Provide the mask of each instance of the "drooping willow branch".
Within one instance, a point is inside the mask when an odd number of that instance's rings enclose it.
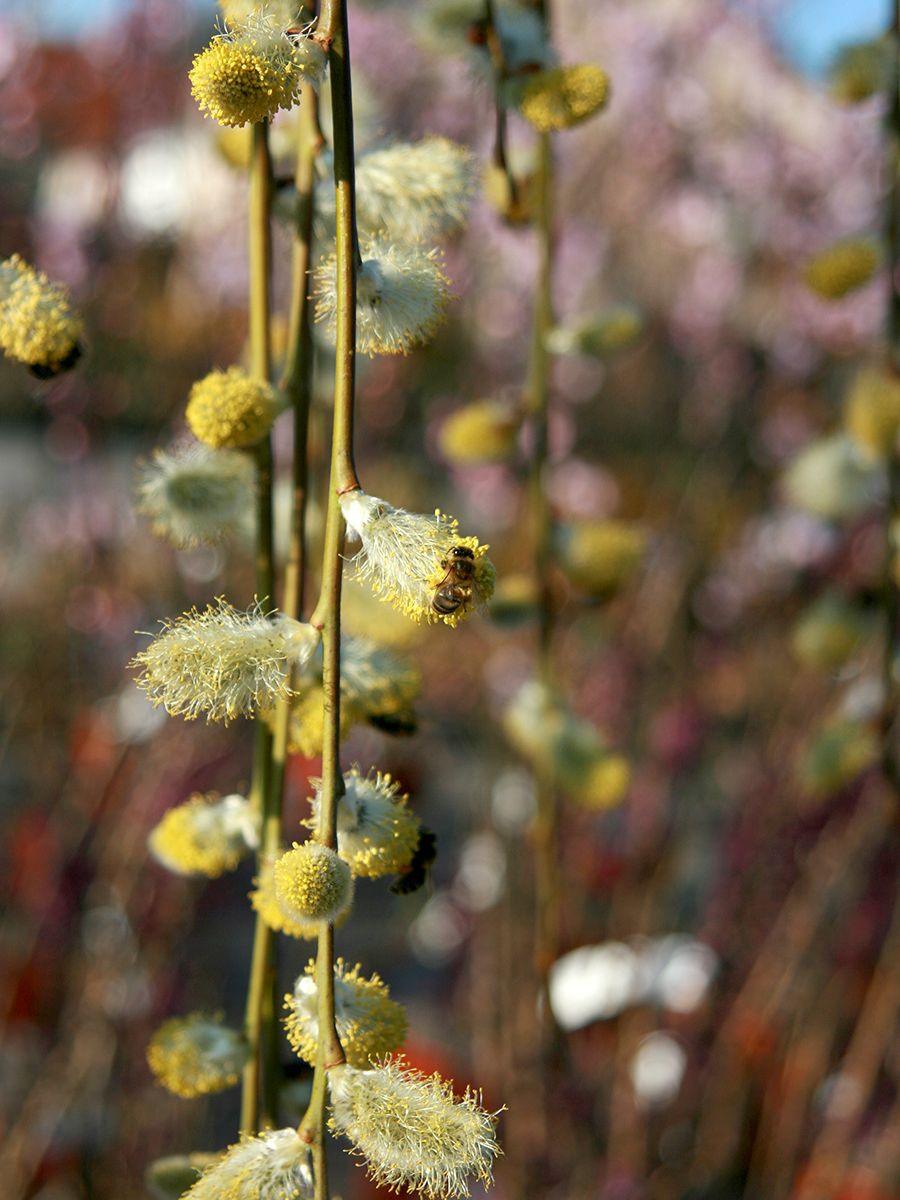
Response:
[[[324,713],[322,779],[317,841],[332,849],[336,847],[336,810],[343,788],[339,755],[340,733],[340,614],[343,561],[341,555],[344,527],[339,501],[342,494],[359,486],[353,456],[353,417],[355,390],[357,245],[355,203],[353,119],[346,0],[334,0],[323,5],[320,21],[320,36],[328,48],[331,83],[336,225],[337,303],[334,404],[331,462],[320,597],[311,621],[322,629]],[[316,1200],[325,1200],[328,1194],[323,1137],[327,1071],[345,1060],[335,1026],[333,925],[324,924],[319,937],[316,969],[318,1042],[312,1098],[300,1127],[300,1135],[314,1147]]]
[[[273,1045],[275,1014],[272,994],[274,938],[262,918],[257,916],[245,1016],[245,1033],[250,1053],[243,1073],[240,1127],[243,1134],[257,1131],[262,1119],[273,1119],[278,1078],[271,1064],[263,1084],[262,1059],[265,1047]],[[251,375],[268,382],[270,375],[270,281],[271,259],[270,217],[271,165],[266,122],[253,125],[253,144],[250,171],[249,230],[249,306]],[[256,446],[256,579],[257,601],[271,606],[274,596],[272,488],[272,455],[270,434]],[[277,850],[280,838],[280,793],[276,800],[272,776],[272,736],[266,723],[257,718],[254,727],[254,754],[252,795],[260,816],[260,859]]]
[[[546,690],[552,687],[553,599],[551,585],[552,549],[552,515],[548,497],[546,476],[548,453],[549,379],[550,359],[545,342],[554,322],[552,292],[553,252],[552,176],[553,159],[550,134],[539,134],[539,160],[535,184],[534,217],[539,253],[527,395],[532,437],[532,452],[529,466],[528,497],[533,544],[533,566],[538,616],[536,661],[538,679]],[[543,766],[536,767],[536,816],[532,832],[535,856],[537,896],[535,959],[541,988],[545,990],[548,972],[557,954],[559,911],[559,883],[557,857],[558,800],[552,772]],[[546,1002],[543,1007],[548,1019],[553,1017]]]
[[[882,678],[884,692],[882,714],[882,763],[885,777],[900,794],[900,750],[897,745],[900,692],[895,671],[900,648],[900,581],[896,572],[900,549],[896,544],[897,524],[900,519],[900,451],[895,438],[887,456],[887,490],[885,524],[885,551],[882,587],[885,633]],[[885,171],[888,184],[885,202],[885,235],[888,266],[889,291],[886,317],[887,369],[900,377],[900,245],[900,185],[897,177],[900,166],[900,68],[897,61],[897,47],[900,36],[900,0],[893,0],[891,35],[894,49],[889,84],[889,99],[885,122]]]
[[[497,17],[495,0],[485,0],[485,36],[493,70],[495,119],[495,131],[493,151],[493,165],[504,173],[508,190],[509,210],[516,213],[520,208],[521,190],[509,163],[507,140],[507,113],[503,95],[503,88],[508,76],[508,69]]]

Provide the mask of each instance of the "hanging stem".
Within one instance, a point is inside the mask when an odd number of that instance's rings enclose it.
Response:
[[[535,220],[539,249],[539,260],[529,374],[528,398],[533,442],[528,482],[528,494],[534,550],[534,570],[538,607],[537,675],[546,690],[552,687],[553,598],[550,583],[552,560],[552,519],[546,484],[548,449],[549,372],[550,358],[544,341],[554,322],[552,292],[553,237],[552,224],[552,152],[549,134],[541,134],[535,193]],[[559,907],[559,884],[557,862],[557,799],[552,772],[541,767],[536,771],[537,811],[532,831],[535,855],[537,897],[535,958],[541,987],[545,992],[548,972],[557,954]],[[550,1009],[545,1005],[545,1012],[550,1018]]]
[[[266,1072],[266,1093],[261,1106],[262,1058],[264,1049],[272,1044],[270,1033],[275,1017],[272,999],[274,970],[272,933],[261,918],[257,916],[245,1016],[245,1033],[250,1053],[243,1073],[240,1124],[241,1133],[256,1133],[262,1122],[275,1118],[277,1075],[272,1069]],[[267,381],[270,375],[269,292],[271,253],[269,218],[271,169],[267,125],[263,122],[253,126],[253,147],[250,171],[249,229],[249,305],[251,374]],[[274,594],[271,440],[267,435],[256,447],[256,589],[258,603],[271,605]],[[280,840],[280,801],[275,805],[272,784],[272,736],[266,724],[257,718],[254,728],[254,754],[252,796],[261,818],[260,863]]]
[[[314,89],[307,87],[303,93],[295,181],[298,215],[294,244],[289,354],[281,385],[293,413],[292,503],[288,552],[281,609],[287,616],[298,620],[303,608],[304,537],[307,488],[307,455],[308,423],[312,385],[313,352],[308,295],[308,277],[311,249],[315,157],[322,142],[317,120],[317,99]],[[279,1078],[278,1050],[276,940],[261,916],[257,916],[251,986],[252,1009],[262,1043],[258,1059],[264,1061],[264,1116],[275,1119]],[[265,725],[265,745],[259,749],[270,761],[259,865],[272,862],[281,849],[281,823],[291,705],[290,695],[277,705],[273,736]],[[291,694],[296,688],[296,668],[292,668],[288,681]],[[268,353],[269,338],[260,339],[259,354]]]
[[[509,73],[498,25],[495,0],[485,0],[485,36],[493,70],[495,117],[495,132],[493,152],[493,165],[504,172],[507,183],[510,212],[515,214],[520,211],[520,186],[509,165],[507,146],[507,115],[502,92]]]
[[[563,1061],[564,1049],[548,998],[549,971],[558,954],[560,901],[558,858],[558,797],[552,762],[534,764],[536,812],[529,831],[534,865],[534,926],[532,943],[534,972],[528,979],[528,1005],[522,1009],[522,1040],[531,1047],[516,1073],[518,1084],[531,1099],[528,1115],[511,1122],[509,1135],[516,1147],[511,1156],[519,1161],[512,1189],[524,1198],[538,1194],[553,1144],[551,1088],[551,1071],[557,1070]],[[553,520],[547,491],[548,433],[551,358],[546,348],[546,337],[554,323],[552,290],[554,249],[552,195],[553,158],[550,136],[538,135],[538,162],[532,190],[532,211],[539,258],[537,271],[526,399],[532,445],[527,480],[528,524],[533,545],[532,572],[538,612],[535,657],[535,674],[546,693],[554,693],[552,649],[554,626],[554,599],[551,585]]]
[[[293,252],[291,307],[288,342],[289,350],[280,386],[294,414],[291,526],[281,611],[298,620],[303,609],[304,529],[308,482],[307,453],[309,415],[311,406],[314,356],[309,288],[309,275],[312,259],[315,165],[323,140],[318,121],[318,95],[313,87],[305,86],[301,94],[300,129],[295,173],[296,217]]]
[[[355,384],[357,235],[356,230],[352,102],[346,0],[330,0],[323,5],[320,23],[321,38],[328,48],[331,79],[334,168],[336,203],[337,313],[334,406],[331,464],[320,597],[311,621],[322,629],[324,713],[322,781],[317,840],[328,847],[336,848],[336,809],[344,789],[339,760],[340,726],[340,610],[343,561],[341,555],[344,529],[339,500],[342,494],[359,487],[353,456],[353,413]],[[323,925],[319,937],[316,969],[318,1042],[312,1097],[299,1129],[300,1136],[313,1145],[316,1200],[327,1200],[328,1190],[323,1134],[327,1071],[345,1061],[336,1028],[334,1006],[334,933],[332,925]]]
[[[293,414],[292,498],[288,552],[285,570],[281,612],[293,619],[300,619],[303,610],[305,555],[305,518],[308,484],[307,448],[314,361],[308,279],[312,255],[315,161],[322,144],[318,121],[318,99],[314,88],[306,86],[301,96],[300,127],[295,173],[296,218],[293,251],[291,308],[288,355],[280,385]],[[289,693],[277,706],[274,729],[272,790],[280,811],[283,800],[292,695],[296,690],[297,672],[293,666],[288,679]]]
[[[884,695],[882,726],[882,762],[884,773],[896,792],[900,793],[900,755],[897,745],[900,692],[895,674],[900,647],[900,583],[895,572],[900,551],[895,542],[895,527],[900,517],[900,453],[896,437],[887,458],[887,486],[884,571],[882,583],[885,636],[882,676]],[[888,368],[900,379],[900,287],[897,280],[900,267],[900,188],[897,177],[900,160],[900,69],[897,62],[897,41],[900,36],[900,0],[893,0],[891,33],[894,43],[888,107],[885,120],[885,165],[887,182],[885,233],[889,270],[889,294],[887,308],[886,332]]]

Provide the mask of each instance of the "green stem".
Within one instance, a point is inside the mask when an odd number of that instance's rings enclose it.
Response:
[[[308,278],[312,255],[315,163],[322,141],[318,126],[318,99],[313,87],[305,87],[301,98],[300,127],[295,173],[296,217],[293,252],[291,306],[287,360],[280,385],[293,415],[292,497],[289,540],[281,610],[288,617],[299,621],[303,610],[305,555],[305,518],[308,487],[308,438],[314,360]],[[285,771],[287,762],[292,693],[296,692],[296,669],[292,668],[288,682],[291,694],[277,705],[274,729],[272,788],[280,806],[283,801]]]
[[[281,380],[281,388],[295,414],[292,522],[292,539],[286,567],[283,611],[296,618],[302,610],[302,551],[295,540],[297,530],[303,527],[302,516],[306,498],[306,473],[308,418],[312,395],[313,342],[308,278],[312,260],[315,164],[323,143],[318,120],[318,95],[312,86],[304,86],[301,97],[300,126],[295,173],[296,220],[294,236],[288,354]]]
[[[317,841],[335,849],[337,804],[343,791],[339,752],[340,734],[340,611],[343,561],[341,555],[344,529],[339,496],[359,487],[353,456],[353,417],[355,385],[357,235],[356,231],[353,120],[346,0],[323,4],[321,21],[328,34],[331,82],[336,220],[337,294],[336,351],[331,467],[323,558],[321,595],[312,620],[321,625],[323,638],[323,762]],[[328,1188],[323,1140],[327,1071],[345,1061],[336,1028],[334,1006],[334,934],[332,925],[323,925],[319,938],[316,970],[318,1042],[312,1099],[298,1131],[314,1148],[316,1168],[315,1200],[327,1200]]]
[[[277,1072],[271,1068],[275,1017],[273,999],[275,977],[274,938],[260,916],[256,920],[245,1016],[245,1034],[250,1051],[242,1080],[240,1132],[255,1133],[263,1123],[275,1120],[277,1100]],[[270,373],[269,292],[271,253],[269,218],[271,171],[266,124],[262,123],[253,126],[253,148],[250,172],[249,228],[249,302],[251,374],[268,382]],[[256,589],[258,603],[271,604],[274,594],[271,440],[267,435],[256,447]],[[257,718],[254,729],[254,754],[252,795],[261,817],[260,862],[280,841],[280,800],[276,804],[272,784],[272,736],[266,724]],[[263,1077],[262,1060],[265,1053],[269,1068]]]

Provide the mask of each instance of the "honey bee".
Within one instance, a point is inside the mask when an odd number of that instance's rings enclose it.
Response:
[[[429,881],[431,868],[437,856],[437,841],[435,833],[424,826],[421,830],[418,845],[408,866],[399,874],[389,889],[393,894],[404,895],[417,891]]]
[[[460,608],[464,609],[474,595],[471,583],[474,578],[475,564],[474,552],[470,548],[463,546],[454,546],[448,553],[447,557],[441,560],[440,566],[446,573],[437,585],[432,601],[432,610],[443,616],[455,614]]]
[[[384,733],[396,736],[402,736],[414,734],[418,727],[418,721],[416,715],[411,709],[407,711],[386,713],[382,714],[369,714],[368,719],[369,724]]]
[[[28,369],[32,376],[40,380],[49,380],[73,368],[85,352],[80,342],[76,342],[64,357],[58,362],[52,365],[38,364],[29,364]]]

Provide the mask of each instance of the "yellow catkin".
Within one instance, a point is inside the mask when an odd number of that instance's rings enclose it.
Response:
[[[238,451],[216,450],[192,442],[167,452],[156,450],[152,461],[144,465],[137,490],[138,510],[150,517],[154,533],[165,538],[178,548],[189,548],[199,544],[212,544],[241,529],[252,510],[253,486],[253,464],[248,456]]]
[[[147,1049],[148,1064],[160,1084],[173,1093],[184,1098],[192,1098],[225,1090],[238,1082],[247,1056],[247,1045],[240,1033],[225,1026],[220,1015],[211,1016],[200,1013],[195,1013],[166,1021],[153,1035]]]
[[[791,637],[792,650],[800,662],[813,669],[832,671],[844,665],[856,654],[872,631],[872,622],[865,612],[840,595],[830,594],[824,596],[808,609],[795,624]]]
[[[866,451],[877,457],[885,457],[892,452],[900,432],[900,377],[876,366],[865,367],[858,373],[847,395],[844,413],[845,427],[852,438]]]
[[[322,754],[324,733],[324,691],[320,682],[302,683],[292,704],[288,732],[288,748],[290,753],[313,759]],[[353,715],[348,706],[341,704],[339,737],[342,742],[347,736],[353,723]]]
[[[525,86],[520,103],[521,114],[540,132],[550,132],[570,128],[584,121],[605,107],[609,97],[609,80],[605,72],[590,63],[539,72]]]
[[[341,683],[342,713],[346,708],[349,718],[358,723],[368,722],[387,732],[412,732],[417,722],[414,706],[421,690],[421,673],[411,661],[388,647],[367,639],[348,635],[342,639],[342,672]]]
[[[252,813],[248,803],[242,796],[232,795],[221,801],[216,793],[203,794],[195,793],[187,801],[170,809],[150,833],[148,842],[151,852],[162,865],[177,874],[216,878],[235,868],[256,842]]]
[[[358,964],[350,969],[340,957],[335,963],[335,1016],[338,1035],[348,1063],[352,1066],[365,1069],[378,1060],[400,1048],[406,1035],[407,1022],[402,1006],[390,998],[388,987],[376,973],[365,979]],[[294,991],[285,996],[284,1003],[288,1014],[284,1022],[288,1039],[297,1054],[308,1063],[315,1064],[318,1031],[317,1012],[316,964],[312,959],[296,982]]]
[[[439,440],[441,452],[452,463],[462,465],[501,462],[511,457],[515,450],[520,421],[520,416],[512,406],[503,402],[486,400],[468,405],[458,410],[446,419],[440,431]]]
[[[296,844],[274,863],[275,898],[289,916],[295,919],[331,922],[346,908],[352,895],[353,879],[349,866],[331,849],[315,842],[308,842],[301,845]]]
[[[468,215],[469,204],[476,187],[476,157],[466,148],[444,137],[427,137],[415,143],[401,142],[377,146],[362,152],[356,160],[357,228],[363,241],[380,236],[402,243],[439,241],[464,225]],[[334,227],[335,199],[333,191],[322,188],[316,190],[316,210],[328,230]]]
[[[17,254],[0,263],[0,349],[10,358],[29,366],[34,374],[48,379],[75,364],[80,352],[79,340],[83,329],[81,319],[70,309],[68,291],[31,266]]]
[[[289,65],[270,61],[264,54],[256,53],[255,48],[220,40],[212,44],[195,57],[190,76],[193,95],[204,113],[224,126],[241,126],[266,119],[279,109],[293,104],[295,96],[294,75]]]
[[[276,932],[301,940],[313,940],[317,938],[322,928],[322,922],[289,917],[276,899],[274,876],[274,861],[269,860],[261,863],[260,872],[250,897],[253,909],[261,916],[268,927]],[[339,917],[337,923],[341,922],[344,917]]]
[[[186,410],[186,420],[191,430],[199,441],[214,448],[240,448],[253,445],[268,433],[278,411],[278,400],[273,388],[265,382],[250,377],[238,367],[232,367],[224,371],[214,371],[193,385]]]
[[[880,256],[877,247],[869,239],[848,239],[826,248],[811,258],[804,269],[803,276],[808,288],[822,298],[832,300],[840,299],[862,286],[872,278],[878,265]]]
[[[623,801],[630,787],[632,778],[632,769],[626,758],[618,754],[608,754],[595,762],[587,769],[584,781],[576,787],[571,787],[569,793],[572,799],[582,807],[594,810],[604,810],[618,806]]]
[[[303,82],[316,82],[324,70],[325,54],[319,45],[307,37],[288,35],[277,20],[277,14],[261,5],[257,11],[213,39],[210,45],[195,56],[189,76],[193,95],[203,113],[226,127],[238,127],[268,119],[280,109],[287,109],[298,103]]]
[[[370,640],[348,635],[342,639],[340,738],[342,742],[355,724],[370,723],[389,734],[411,732],[417,726],[414,704],[421,690],[421,675],[409,660]],[[295,683],[288,730],[289,753],[311,758],[322,754],[324,730],[324,693],[321,681],[321,660],[315,659]],[[263,719],[274,728],[275,712],[271,710],[263,713]]]
[[[799,761],[797,769],[798,780],[804,792],[811,798],[827,797],[853,781],[859,774],[878,759],[879,745],[875,731],[860,721],[840,720],[830,724],[817,733]]]
[[[580,587],[597,594],[611,593],[622,587],[639,568],[646,550],[646,536],[642,530],[630,523],[618,520],[575,521],[560,527],[558,537],[560,562],[569,578]]]
[[[252,716],[256,711],[275,707],[278,701],[289,696],[288,677],[292,663],[301,667],[318,645],[320,633],[312,627],[278,614],[266,615],[260,608],[240,613],[221,598],[202,613],[193,610],[164,625],[164,629],[130,664],[141,671],[136,682],[155,705],[162,704],[169,714],[195,720],[201,714],[212,720],[230,721],[238,716]]]

